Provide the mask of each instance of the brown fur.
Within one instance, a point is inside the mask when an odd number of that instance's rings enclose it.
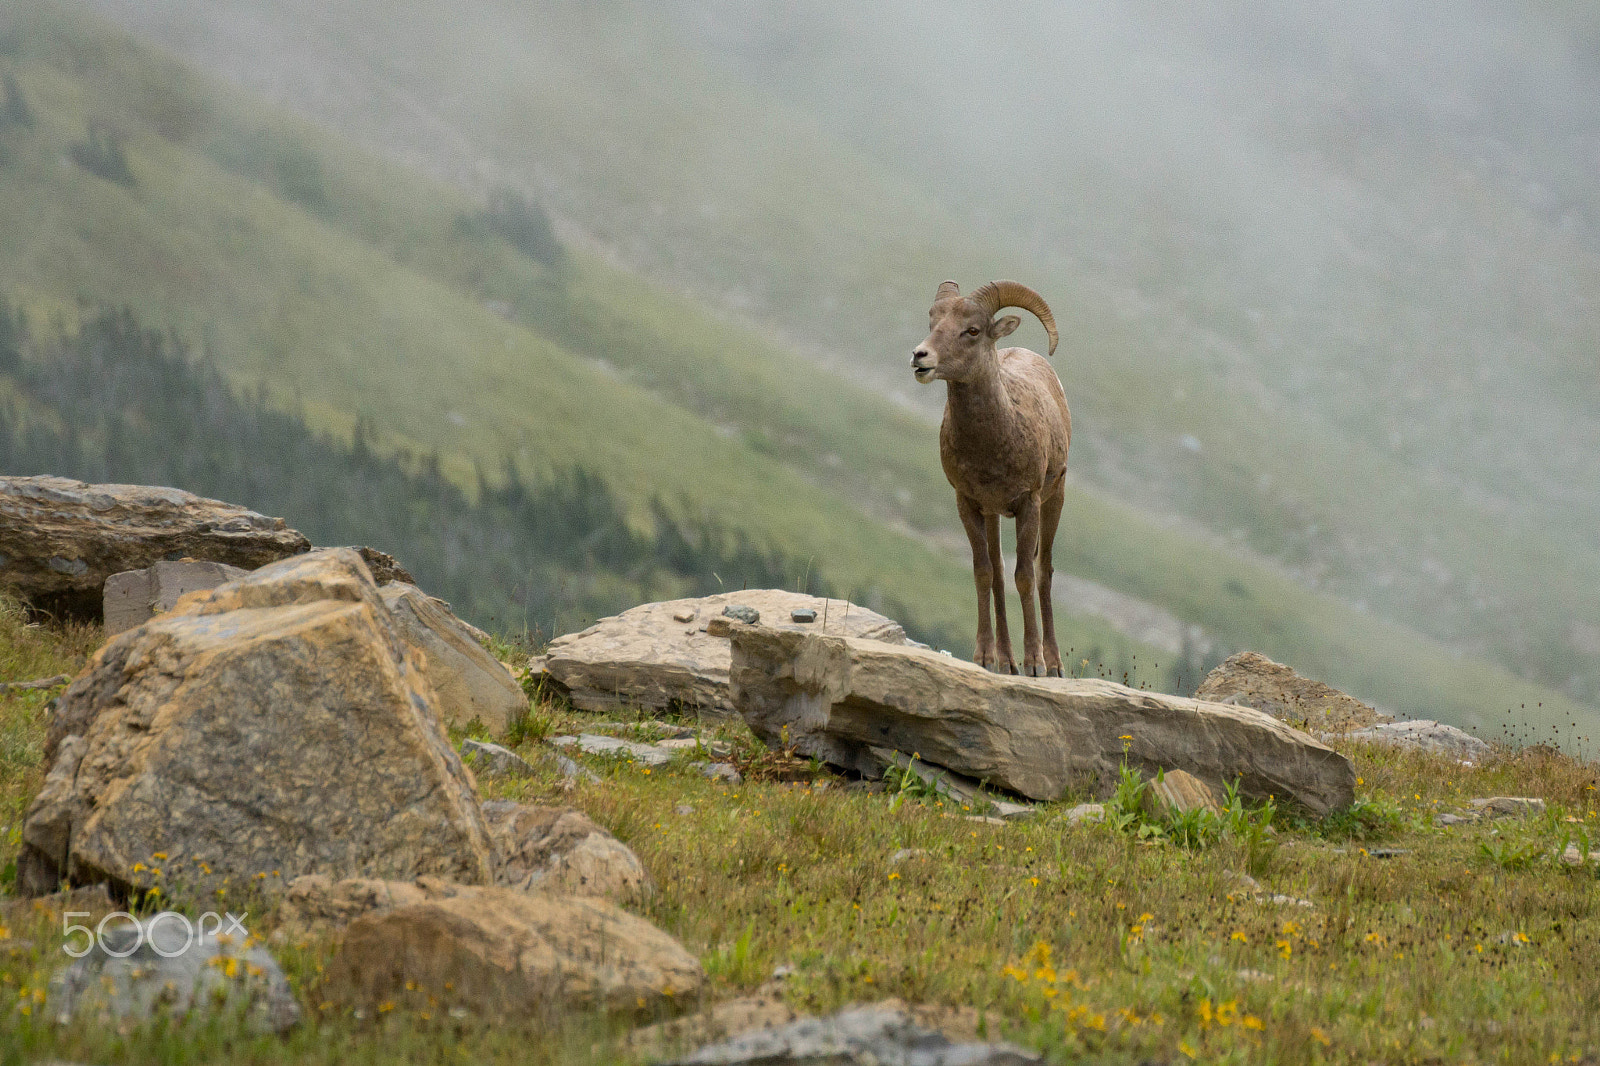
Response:
[[[994,343],[1021,324],[1017,316],[992,317],[992,310],[944,284],[930,312],[930,333],[911,358],[919,381],[945,380],[948,398],[940,434],[941,465],[957,495],[958,509],[971,546],[979,610],[975,661],[994,671],[1017,673],[1007,629],[998,519],[1012,516],[1017,522],[1016,585],[1023,608],[1024,650],[1022,674],[1062,676],[1062,665],[1054,631],[1051,595],[1053,541],[1064,500],[1064,480],[1071,429],[1070,415],[1061,382],[1045,358],[1024,348],[997,349]],[[990,598],[994,599],[994,623],[990,618]]]

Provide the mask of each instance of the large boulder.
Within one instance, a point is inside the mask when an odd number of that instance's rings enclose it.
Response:
[[[248,571],[222,563],[185,559],[176,561],[162,560],[145,569],[126,571],[111,575],[104,584],[102,621],[105,636],[109,638],[146,622],[157,615],[172,610],[180,597],[190,592],[213,588],[244,576]]]
[[[993,674],[975,665],[922,649],[843,637],[811,635],[759,626],[738,626],[732,634],[732,690],[743,719],[768,745],[792,744],[800,754],[875,777],[884,764],[873,748],[896,750],[1036,800],[1054,800],[1081,788],[1108,797],[1124,762],[1151,777],[1160,769],[1187,771],[1216,791],[1237,780],[1242,797],[1293,804],[1319,815],[1354,802],[1355,775],[1349,760],[1311,737],[1260,711],[1139,690],[1097,679],[1027,678]]]
[[[319,994],[331,1000],[371,1011],[384,1004],[415,1004],[420,1010],[466,1010],[481,1017],[522,1019],[558,1016],[563,1010],[594,1008],[648,1011],[688,1000],[701,990],[706,977],[698,961],[669,935],[606,900],[528,894],[509,888],[463,888],[450,895],[392,908],[355,918],[348,927]]]
[[[25,817],[18,882],[33,893],[52,891],[60,880],[206,894],[232,886],[274,891],[303,873],[402,880],[430,874],[481,885],[493,879],[492,845],[472,778],[447,740],[419,654],[406,645],[360,556],[346,548],[299,555],[207,592],[191,593],[174,610],[107,642],[60,698],[46,738],[47,780]]]
[[[496,736],[504,736],[513,721],[528,710],[528,699],[510,670],[479,643],[480,632],[460,620],[445,602],[427,594],[411,584],[397,581],[384,586],[380,593],[405,641],[425,652],[425,670],[438,700],[437,706],[446,725],[466,726],[476,720]]]
[[[1325,684],[1302,676],[1293,669],[1254,652],[1243,652],[1231,656],[1209,673],[1194,694],[1197,699],[1253,708],[1296,726],[1319,731],[1358,729],[1394,720],[1365,703]]]
[[[161,560],[192,559],[225,563],[248,570],[309,550],[309,541],[279,518],[267,517],[239,506],[200,497],[175,488],[115,484],[95,485],[59,477],[0,477],[0,585],[32,602],[86,616],[99,616],[103,583],[115,573],[145,568]]]
[[[677,707],[696,710],[706,718],[727,720],[738,718],[729,693],[729,608],[754,610],[763,626],[796,632],[821,632],[898,644],[906,643],[906,635],[899,623],[856,604],[769,588],[644,604],[576,633],[556,638],[534,668],[565,691],[579,709],[610,713],[622,706],[637,706],[659,711]],[[812,622],[794,620],[813,616]]]

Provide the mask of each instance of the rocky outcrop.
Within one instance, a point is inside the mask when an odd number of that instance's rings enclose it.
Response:
[[[745,607],[757,612],[763,626],[796,632],[822,632],[904,645],[904,629],[892,620],[855,604],[778,590],[751,590],[646,604],[601,621],[586,630],[557,638],[534,664],[534,672],[565,690],[579,709],[612,713],[622,705],[664,710],[675,707],[691,708],[710,719],[732,719],[738,717],[729,695],[730,648],[727,637],[733,618],[723,611]],[[795,616],[805,617],[813,611],[814,622],[793,621]]]
[[[87,616],[99,616],[103,584],[112,574],[145,568],[161,560],[192,559],[224,563],[249,570],[310,549],[308,540],[279,519],[173,488],[109,484],[100,486],[63,478],[46,477],[0,477],[0,586],[34,603]]]
[[[18,883],[34,893],[52,891],[60,880],[203,893],[249,884],[272,893],[302,874],[405,880],[428,874],[481,885],[491,881],[493,864],[489,835],[472,780],[445,736],[420,656],[404,642],[363,562],[347,549],[298,555],[210,591],[191,594],[173,611],[109,641],[61,696],[46,739],[47,780],[25,816]]]
[[[407,583],[394,581],[379,592],[404,640],[425,653],[424,668],[437,699],[437,706],[445,724],[465,727],[476,720],[495,736],[504,736],[513,721],[528,709],[528,699],[508,668],[480,645],[478,632],[465,624],[451,610],[448,604]]]
[[[198,930],[187,918],[170,911],[134,925],[128,919],[107,924],[87,954],[60,970],[51,981],[47,1003],[58,1024],[108,1030],[121,1023],[140,1023],[160,1017],[179,1018],[194,1013],[233,1015],[257,1033],[282,1033],[297,1024],[301,1011],[283,972],[264,947],[246,945],[247,935],[232,928]],[[68,942],[82,947],[82,934]]]
[[[699,962],[669,935],[603,899],[530,895],[509,888],[465,888],[451,896],[413,903],[354,919],[346,931],[338,953],[329,964],[321,995],[368,1011],[382,1004],[414,1005],[421,1010],[466,1010],[482,1018],[543,1018],[571,1009],[657,1010],[693,997],[706,979]]]
[[[842,637],[812,635],[758,625],[736,627],[732,637],[732,692],[743,719],[769,745],[793,744],[800,754],[876,777],[883,767],[872,747],[908,753],[963,775],[1038,800],[1056,800],[1075,788],[1109,796],[1123,761],[1151,777],[1160,769],[1187,771],[1217,791],[1237,779],[1242,797],[1291,804],[1318,815],[1354,802],[1354,770],[1346,758],[1311,737],[1257,710],[1142,691],[1102,680],[1025,678],[992,674],[972,664],[926,650]]]
[[[524,891],[538,891],[577,896],[601,896],[625,903],[647,895],[653,886],[642,863],[628,847],[576,809],[523,805],[508,801],[491,801],[483,805],[497,859],[496,883]]]
[[[690,1055],[672,1061],[671,1066],[810,1066],[825,1063],[835,1066],[879,1066],[890,1062],[902,1066],[1028,1066],[1044,1060],[1020,1046],[1004,1043],[956,1043],[942,1033],[919,1025],[912,1012],[899,1003],[850,1008],[828,1017],[803,1018],[775,1028],[760,1028],[699,1049]]]
[[[1393,720],[1369,705],[1323,683],[1303,677],[1291,668],[1254,652],[1243,652],[1231,656],[1209,673],[1195,693],[1197,699],[1254,708],[1298,727],[1319,731],[1358,729]]]
[[[171,611],[181,596],[189,592],[210,589],[247,575],[248,571],[222,563],[190,560],[168,561],[164,560],[144,569],[127,571],[111,575],[104,583],[102,619],[105,637],[110,638],[144,623],[159,614]]]
[[[1490,754],[1492,749],[1487,742],[1456,727],[1430,720],[1418,720],[1382,723],[1369,728],[1352,731],[1348,735],[1348,739],[1392,747],[1410,748],[1447,755],[1460,759],[1480,759]]]

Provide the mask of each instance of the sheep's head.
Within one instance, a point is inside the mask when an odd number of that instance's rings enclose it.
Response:
[[[1048,333],[1052,356],[1058,342],[1058,335],[1051,311],[1041,296],[1031,288],[1012,281],[998,281],[985,284],[968,296],[962,296],[956,282],[946,281],[939,288],[930,312],[930,334],[913,352],[911,363],[917,380],[924,384],[937,379],[957,382],[969,380],[995,355],[995,341],[1010,334],[1020,325],[1020,318],[1013,315],[994,317],[1001,308],[1015,306],[1029,311],[1038,317]]]

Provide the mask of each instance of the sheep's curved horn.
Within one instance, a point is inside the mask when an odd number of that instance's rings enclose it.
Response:
[[[946,280],[938,288],[935,299],[936,303],[947,298],[960,296],[960,289],[956,282],[952,280]]]
[[[1052,357],[1058,343],[1058,333],[1052,313],[1043,298],[1034,290],[1018,282],[1004,280],[989,282],[973,292],[968,298],[992,315],[1003,307],[1018,307],[1033,313],[1040,321],[1046,330],[1049,340],[1049,353]]]

